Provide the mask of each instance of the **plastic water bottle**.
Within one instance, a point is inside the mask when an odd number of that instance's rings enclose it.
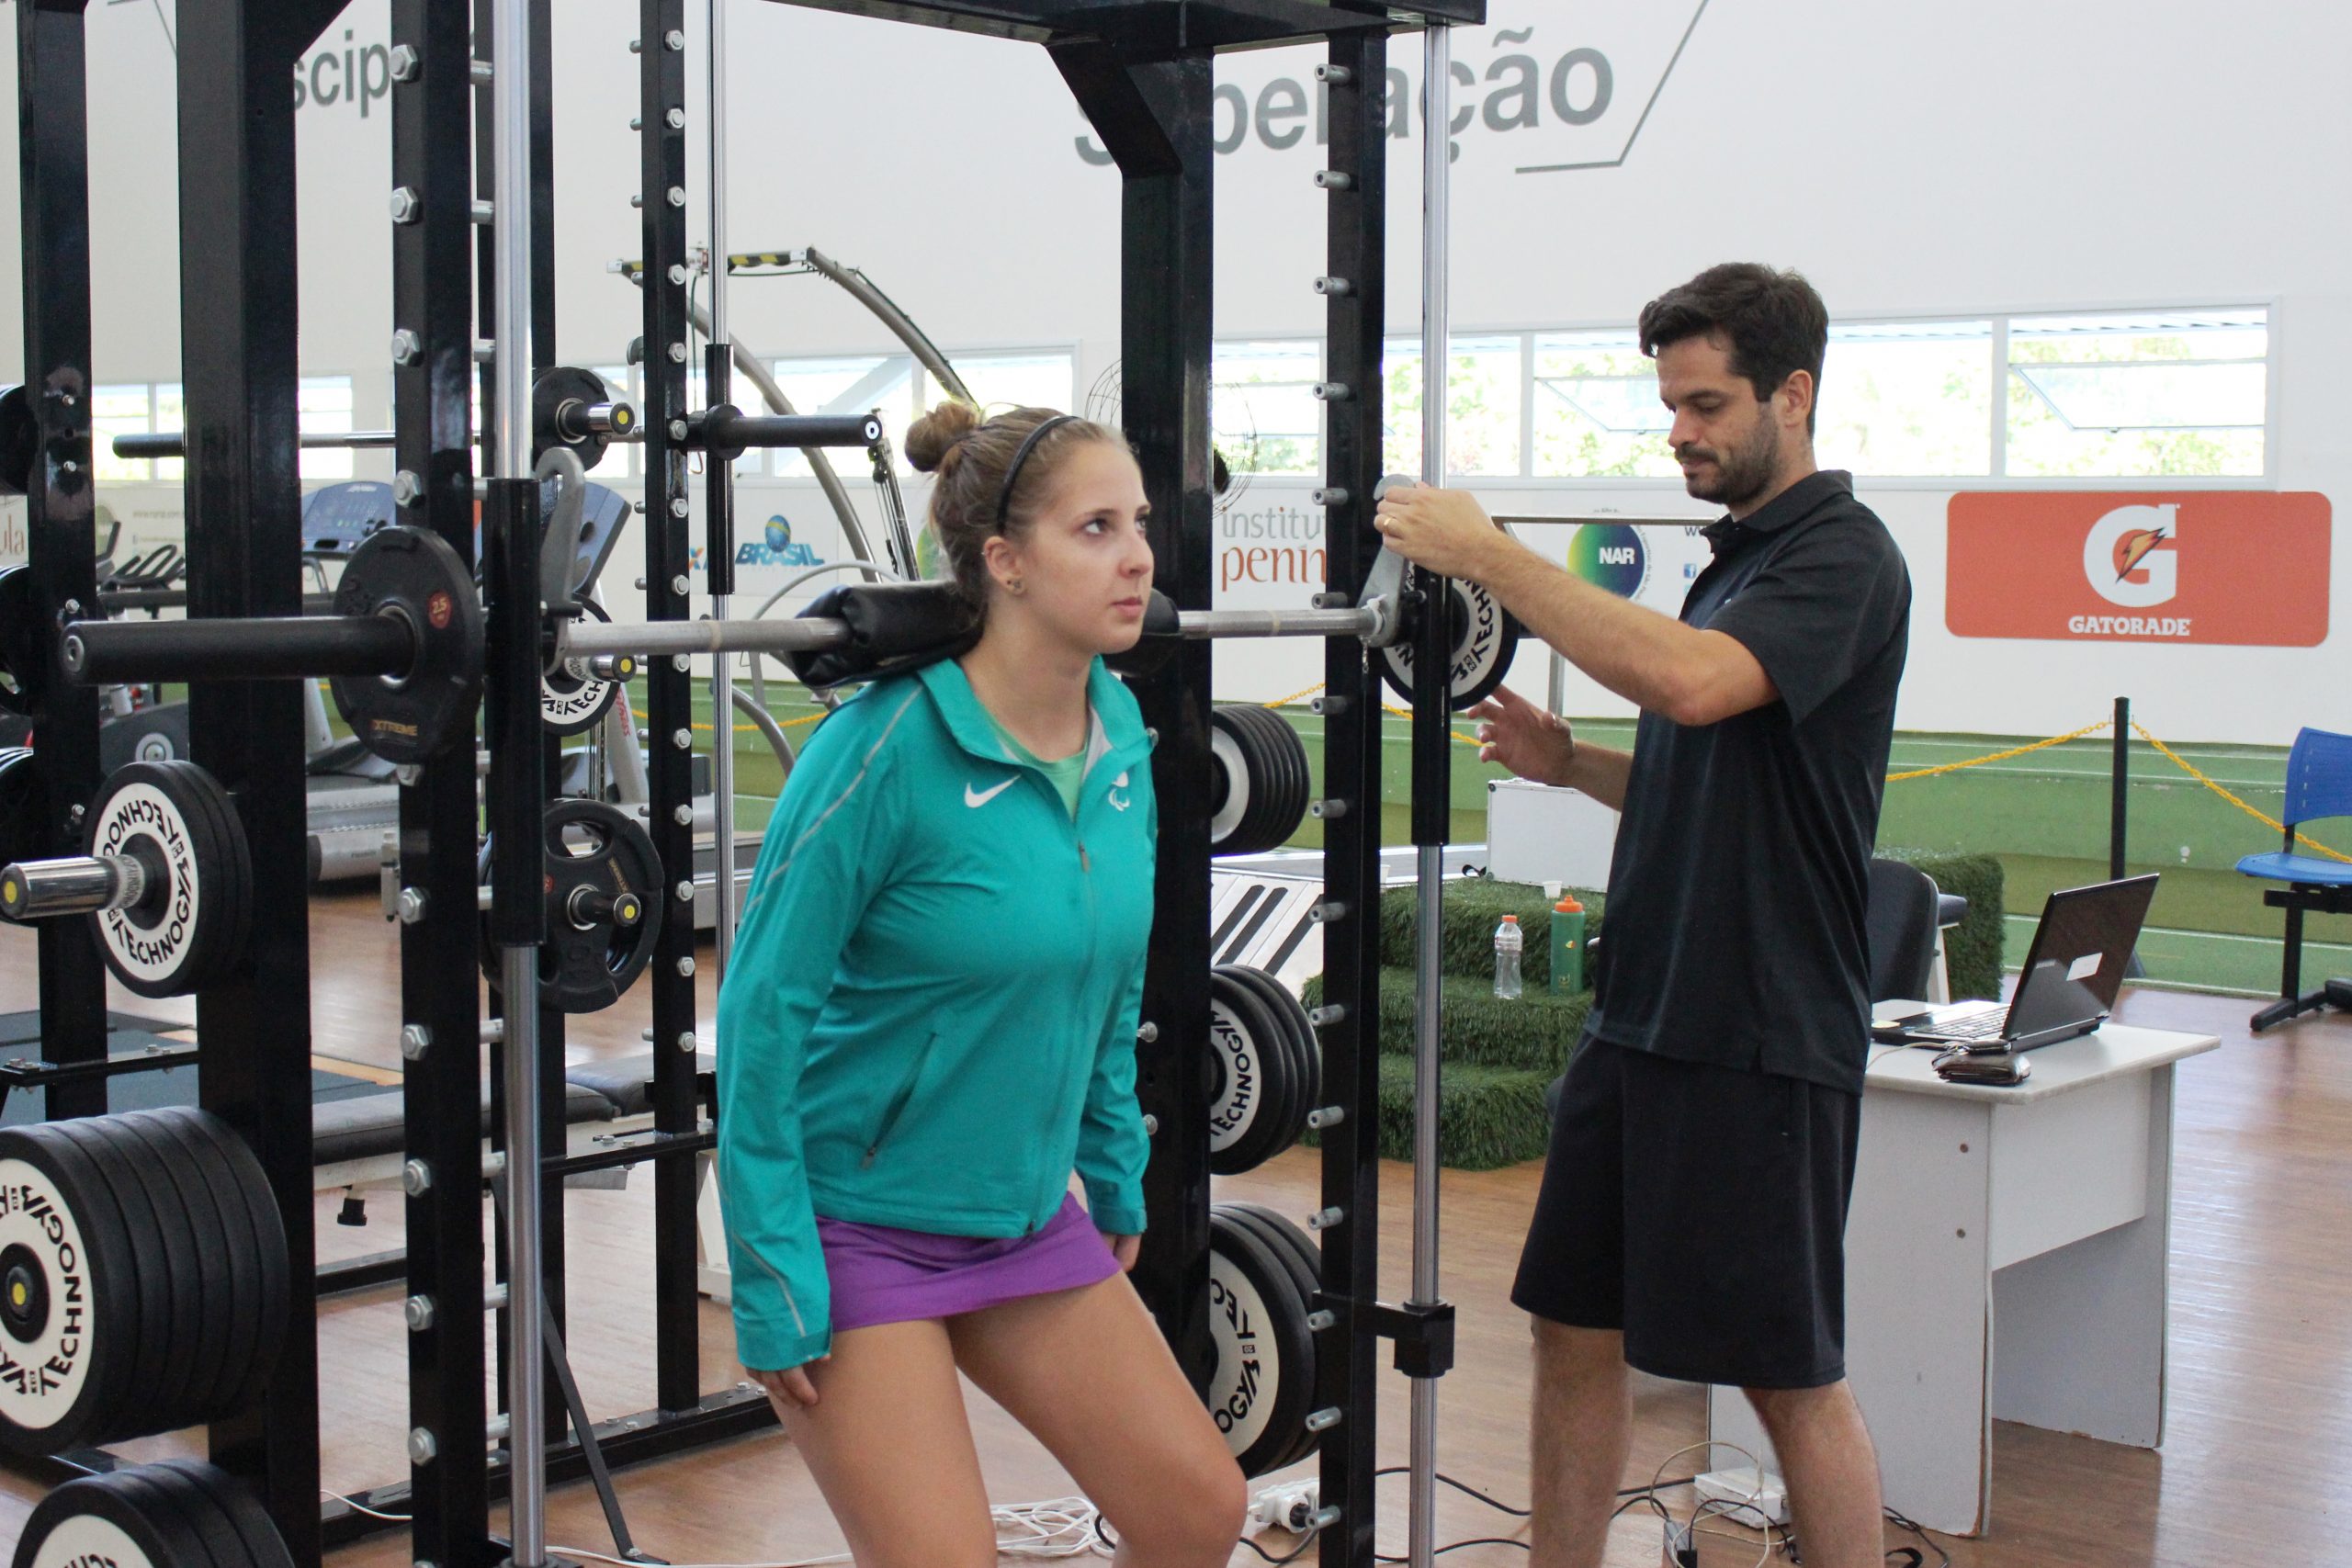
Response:
[[[1519,999],[1522,993],[1521,970],[1523,938],[1515,915],[1505,914],[1495,934],[1495,996],[1501,999]]]

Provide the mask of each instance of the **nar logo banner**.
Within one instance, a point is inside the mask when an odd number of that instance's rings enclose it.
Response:
[[[1968,492],[1953,496],[1948,513],[1947,626],[1956,637],[2171,642],[2290,647],[2315,647],[2327,636],[2330,509],[2326,497],[2312,492],[2194,491],[2164,493],[2070,492]]]

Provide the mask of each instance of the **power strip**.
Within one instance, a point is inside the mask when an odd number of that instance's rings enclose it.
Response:
[[[1309,1530],[1319,1506],[1319,1481],[1311,1478],[1266,1487],[1253,1495],[1247,1517],[1260,1526],[1276,1528],[1299,1535]]]
[[[1759,1514],[1777,1527],[1791,1523],[1784,1483],[1778,1474],[1753,1468],[1707,1472],[1697,1476],[1692,1485],[1700,1501],[1750,1505],[1723,1515],[1730,1522],[1757,1528],[1762,1522]]]

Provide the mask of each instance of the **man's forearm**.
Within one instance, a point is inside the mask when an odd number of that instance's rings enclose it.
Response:
[[[1623,811],[1627,793],[1632,753],[1578,740],[1574,742],[1574,750],[1565,776],[1555,782],[1579,791],[1614,809]]]
[[[1681,723],[1702,721],[1690,709],[1703,698],[1708,674],[1707,634],[1600,588],[1556,566],[1510,537],[1498,534],[1492,565],[1479,576],[1527,629],[1556,649],[1570,663],[1634,705]]]

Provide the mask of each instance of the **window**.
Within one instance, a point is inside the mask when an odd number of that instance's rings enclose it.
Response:
[[[1665,439],[1673,417],[1659,400],[1655,366],[1640,352],[1633,332],[1546,333],[1534,338],[1532,374],[1533,474],[1540,477],[1673,477],[1679,472]]]
[[[983,410],[992,413],[1017,407],[1040,407],[1083,412],[1073,409],[1075,357],[1068,352],[1038,352],[1035,353],[948,354],[947,360]],[[922,378],[916,401],[918,412],[941,400],[944,395],[926,372]],[[894,441],[902,441],[904,431],[893,432]]]
[[[111,441],[118,435],[151,433],[153,429],[152,388],[145,386],[101,386],[95,389],[92,411],[95,478],[101,483],[146,483],[155,477],[156,463],[148,459],[118,457],[114,453]]]
[[[1521,474],[1520,429],[1523,395],[1521,338],[1515,336],[1454,337],[1450,344],[1446,446],[1447,473],[1467,477],[1512,476]],[[1390,472],[1418,474],[1421,465],[1420,423],[1422,375],[1418,340],[1390,340],[1385,346],[1383,374],[1385,394],[1384,466]]]
[[[302,378],[298,389],[298,424],[302,435],[349,434],[353,431],[354,393],[349,377]],[[306,480],[348,480],[354,475],[354,451],[346,447],[305,447],[300,454],[300,476]]]
[[[822,359],[784,360],[772,367],[779,389],[797,413],[810,415],[847,415],[880,409],[894,446],[902,446],[907,425],[913,416],[915,364],[910,354]],[[811,479],[813,471],[799,449],[778,447],[770,454],[771,472],[780,477]],[[848,462],[852,454],[831,454],[837,471]]]
[[[2007,474],[2018,477],[2259,476],[2267,467],[2267,311],[2256,309],[2019,318],[2009,322],[2006,411]]]
[[[1245,341],[1216,344],[1213,352],[1211,410],[1214,443],[1232,473],[1319,474],[1321,466],[1323,405],[1313,394],[1313,387],[1322,379],[1321,344],[1311,341]]]
[[[1824,366],[1815,446],[1821,466],[1877,477],[1983,477],[1992,473],[1992,323],[1980,321],[1833,324]]]

